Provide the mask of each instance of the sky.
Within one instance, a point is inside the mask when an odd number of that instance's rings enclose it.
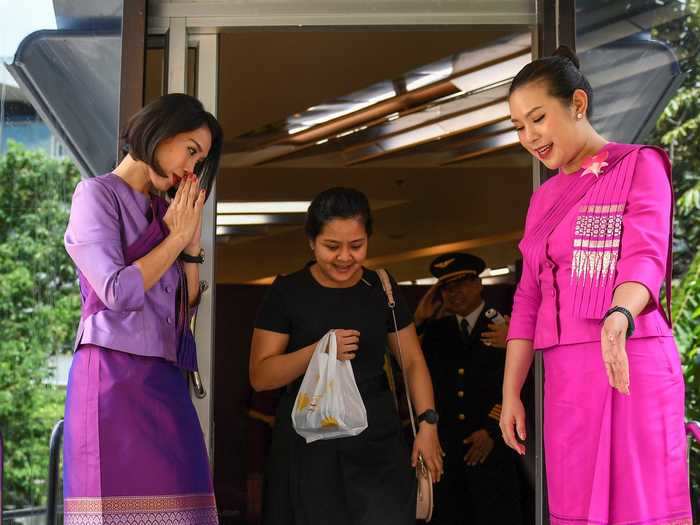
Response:
[[[12,59],[19,44],[28,34],[41,29],[55,29],[56,27],[53,5],[53,0],[0,0],[0,60],[4,62]],[[4,67],[0,66],[0,82],[5,81],[9,76]]]

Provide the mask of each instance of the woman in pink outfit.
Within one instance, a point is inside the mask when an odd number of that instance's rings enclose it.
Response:
[[[525,411],[519,395],[536,350],[543,353],[545,371],[544,396],[544,439],[550,519],[551,525],[691,525],[691,517],[684,419],[684,381],[669,318],[659,298],[662,283],[670,290],[672,207],[673,198],[670,165],[666,152],[658,148],[608,142],[590,126],[592,89],[579,70],[577,57],[563,46],[552,56],[525,65],[512,82],[509,97],[511,116],[523,147],[557,174],[533,193],[527,216],[524,237],[520,245],[524,263],[522,277],[516,293],[509,332],[500,427],[507,444],[524,455]]]

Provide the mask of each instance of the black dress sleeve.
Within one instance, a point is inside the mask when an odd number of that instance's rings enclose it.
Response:
[[[394,310],[396,315],[396,320],[399,331],[413,323],[413,316],[402,293],[393,277],[389,275],[393,291],[395,306]],[[387,331],[392,333],[395,331],[394,322],[390,311],[387,306],[388,313],[387,316]]]
[[[268,290],[258,311],[255,324],[255,328],[286,334],[291,333],[291,320],[287,306],[284,277],[278,276]]]

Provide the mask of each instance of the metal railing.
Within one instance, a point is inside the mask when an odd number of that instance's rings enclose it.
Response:
[[[688,456],[690,473],[691,506],[694,514],[694,524],[696,521],[700,512],[700,495],[693,483],[693,475],[692,471],[693,467],[693,453],[691,449],[693,440],[699,448],[700,446],[700,421],[687,421],[685,427],[689,442]],[[696,468],[700,468],[699,464]]]
[[[61,446],[62,442],[64,421],[60,419],[53,428],[50,441],[50,453],[48,473],[47,496],[47,525],[57,525],[58,503],[58,488]]]
[[[688,421],[686,424],[686,431],[687,435],[694,439],[700,445],[700,421]]]
[[[27,507],[25,508],[8,510],[4,514],[5,523],[15,524],[19,521],[21,523],[27,523],[27,518],[34,518],[33,520],[29,520],[29,523],[35,523],[39,522],[44,524],[42,517],[45,517],[46,513],[46,507]]]
[[[63,433],[63,420],[59,420],[54,426],[51,435],[50,441],[48,474],[47,483],[47,507],[30,507],[18,509],[13,509],[3,513],[3,460],[4,444],[1,432],[0,435],[0,525],[4,522],[4,518],[13,522],[17,519],[28,518],[42,516],[46,516],[46,525],[59,525],[57,519],[61,505],[58,499],[59,494],[60,464],[60,457]]]

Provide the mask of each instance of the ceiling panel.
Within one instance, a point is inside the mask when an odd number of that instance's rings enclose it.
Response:
[[[491,31],[382,31],[254,32],[221,34],[219,114],[227,137],[226,155],[216,188],[219,201],[275,201],[308,200],[324,189],[338,185],[354,187],[366,192],[374,208],[376,229],[370,244],[370,259],[383,264],[401,280],[425,277],[430,258],[424,250],[467,241],[471,251],[484,257],[492,268],[514,263],[532,185],[531,158],[517,147],[441,167],[445,162],[455,162],[455,155],[469,151],[478,138],[509,129],[508,123],[497,123],[477,133],[464,133],[397,155],[388,155],[350,167],[338,147],[330,143],[315,147],[311,161],[303,149],[270,164],[230,167],[233,154],[250,145],[248,132],[260,132],[298,112],[400,76],[423,65],[454,56],[466,50],[480,48],[514,33]],[[310,256],[302,225],[256,227],[250,234],[221,238],[217,245],[217,282],[249,282],[291,271],[303,265]],[[482,103],[502,99],[503,92],[495,90],[493,95],[483,95]],[[357,136],[357,144],[367,139]],[[450,107],[460,108],[454,101]]]

